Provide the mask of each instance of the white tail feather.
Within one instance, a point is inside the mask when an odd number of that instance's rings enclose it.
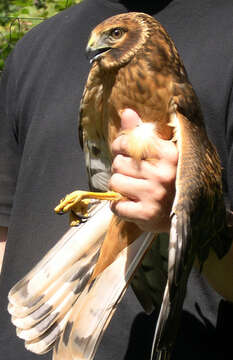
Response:
[[[12,316],[12,322],[17,326],[17,335],[27,341],[25,344],[26,348],[36,353],[42,353],[50,350],[51,346],[63,330],[69,317],[68,313],[90,278],[98,256],[104,237],[113,215],[109,207],[109,203],[104,201],[99,204],[90,210],[90,216],[89,221],[76,228],[71,228],[40,262],[35,268],[13,287],[9,294],[9,305],[8,309]]]
[[[59,343],[54,352],[54,360],[64,360],[60,354],[67,354],[71,355],[70,360],[93,359],[98,345],[109,322],[118,304],[126,289],[130,279],[145,253],[154,238],[154,234],[149,233],[142,235],[121,252],[112,264],[110,265],[90,283],[86,287],[75,304],[73,311],[63,335],[60,339]],[[67,333],[69,333],[69,340],[67,344]]]
[[[20,305],[25,306],[29,306],[39,298],[44,291],[54,280],[59,278],[64,272],[68,268],[77,261],[77,254],[80,259],[84,255],[89,247],[95,246],[96,242],[101,238],[106,231],[112,217],[112,214],[109,208],[109,204],[103,202],[94,209],[87,224],[83,224],[77,228],[71,228],[37,265],[37,266],[12,288],[9,294],[9,302],[17,307]],[[92,230],[95,225],[95,231]]]

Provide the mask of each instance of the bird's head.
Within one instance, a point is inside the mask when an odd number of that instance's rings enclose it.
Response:
[[[102,67],[109,68],[119,67],[129,62],[136,53],[144,44],[150,35],[150,20],[148,23],[149,16],[142,13],[125,13],[127,14],[122,14],[111,17],[99,24],[91,33],[87,46],[86,51],[91,63],[98,61]]]

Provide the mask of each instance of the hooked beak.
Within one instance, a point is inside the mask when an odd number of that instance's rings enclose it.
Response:
[[[86,54],[91,64],[100,57],[100,56],[111,48],[106,46],[102,40],[102,39],[97,38],[93,35],[92,35],[89,40],[86,49]]]
[[[101,54],[102,54],[110,49],[110,47],[106,47],[97,49],[93,49],[87,46],[86,51],[87,58],[88,58],[91,64],[101,56]]]

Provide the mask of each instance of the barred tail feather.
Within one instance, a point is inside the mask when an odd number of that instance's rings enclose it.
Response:
[[[114,261],[107,267],[95,278],[89,282],[74,306],[73,311],[65,330],[62,336],[60,337],[58,346],[55,346],[53,360],[61,360],[65,359],[74,360],[89,360],[93,359],[99,343],[107,326],[113,315],[116,308],[124,293],[135,270],[154,238],[154,234],[149,233],[147,234],[144,233],[127,247],[122,250]]]
[[[63,330],[69,318],[72,307],[90,279],[97,260],[102,243],[113,215],[109,207],[108,202],[103,202],[91,209],[89,221],[76,228],[71,228],[45,257],[40,262],[35,268],[13,287],[9,294],[9,305],[8,309],[12,316],[12,322],[17,328],[17,335],[26,341],[25,346],[29,350],[39,354],[49,351]]]
[[[106,231],[112,217],[112,214],[107,203],[102,203],[97,206],[90,215],[90,218],[87,224],[83,223],[77,228],[71,228],[61,239],[29,273],[12,288],[9,294],[9,301],[12,305],[19,306],[29,306],[33,303],[36,303],[43,293],[45,289],[47,289],[51,283],[64,273],[73,264],[85,254],[88,248],[95,246],[96,242]],[[95,226],[95,230],[93,232],[93,226]]]

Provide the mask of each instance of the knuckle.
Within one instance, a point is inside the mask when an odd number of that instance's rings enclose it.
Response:
[[[174,143],[169,140],[161,140],[160,142],[160,146],[158,149],[158,150],[160,154],[160,158],[166,159],[167,161],[168,162],[173,165],[176,165],[178,161],[178,151],[177,147]]]
[[[151,209],[144,209],[141,213],[141,219],[139,220],[147,221],[147,222],[151,219],[152,215],[151,213],[152,213]]]
[[[157,174],[157,178],[159,182],[160,183],[166,185],[171,185],[174,181],[176,178],[176,168],[175,166],[167,165],[162,165]]]
[[[126,135],[120,135],[120,136],[116,138],[112,144],[112,150],[113,154],[121,154],[119,153],[127,154],[128,152],[128,140]]]
[[[167,192],[165,188],[161,187],[157,190],[156,195],[156,200],[159,202],[163,202],[167,197]]]
[[[168,191],[166,187],[165,186],[158,183],[155,187],[151,184],[151,185],[148,189],[147,193],[149,196],[148,201],[151,205],[149,210],[153,211],[153,205],[157,206],[159,204],[164,202],[168,196]]]
[[[146,196],[149,196],[148,201],[150,201],[152,204],[165,199],[163,198],[166,198],[167,194],[167,189],[161,181],[157,181],[157,179],[155,182],[151,182],[148,184],[147,191],[146,191],[148,195]]]
[[[141,220],[146,221],[144,222],[148,222],[147,223],[152,221],[156,215],[157,211],[157,206],[152,206],[154,207],[150,206],[152,207],[147,207],[142,210],[141,216]]]
[[[119,153],[118,155],[116,155],[112,163],[112,170],[114,173],[119,172],[120,172],[120,170],[122,166],[122,157]]]
[[[128,137],[127,135],[123,135],[121,138],[121,147],[122,151],[127,152],[128,152]]]
[[[127,206],[126,207],[124,201],[118,200],[120,201],[115,201],[111,203],[110,207],[113,213],[118,216],[122,218],[122,219],[129,220],[129,216]]]
[[[111,149],[113,154],[116,154],[119,150],[119,138],[116,138],[111,145]]]
[[[118,174],[114,173],[111,177],[108,184],[109,188],[109,189],[114,190],[116,191],[117,189],[117,185],[119,181],[118,180]]]

